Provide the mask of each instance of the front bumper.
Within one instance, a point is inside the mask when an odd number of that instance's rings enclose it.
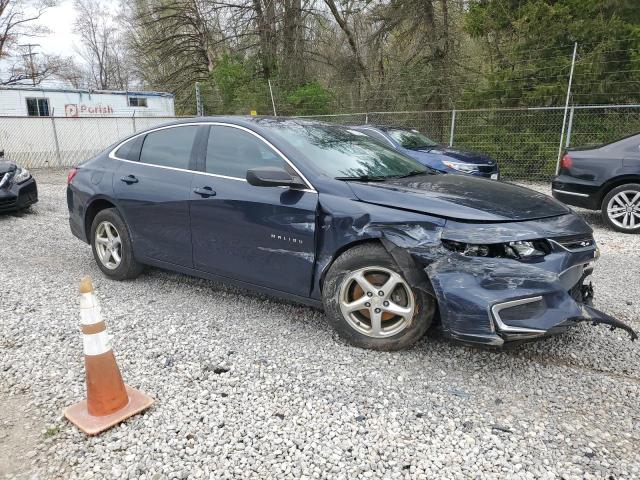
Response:
[[[38,194],[36,181],[32,178],[20,184],[9,184],[0,189],[0,212],[7,212],[20,210],[28,207],[38,202]]]
[[[589,277],[592,269],[590,263],[595,257],[595,249],[578,252],[553,252],[536,264],[530,264],[511,259],[467,257],[460,254],[455,254],[432,263],[425,270],[430,279],[438,301],[443,330],[451,338],[467,343],[501,346],[506,343],[532,340],[560,333],[581,322],[601,323],[626,330],[634,340],[637,336],[627,325],[590,306],[594,292]],[[559,269],[562,264],[567,267]]]

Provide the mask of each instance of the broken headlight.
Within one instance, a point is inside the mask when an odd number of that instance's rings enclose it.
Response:
[[[551,252],[551,248],[547,240],[517,241],[494,244],[473,244],[448,240],[442,240],[444,246],[448,249],[467,256],[476,257],[491,257],[521,259],[535,259],[546,255]]]
[[[31,176],[30,172],[26,169],[18,168],[15,173],[13,179],[14,184],[19,184],[24,182],[31,178]]]

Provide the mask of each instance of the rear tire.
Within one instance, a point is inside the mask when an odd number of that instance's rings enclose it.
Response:
[[[640,233],[640,184],[635,184],[631,183],[619,186],[609,191],[602,201],[601,210],[603,218],[609,227],[619,232],[634,234]]]
[[[143,265],[136,261],[133,255],[132,243],[128,228],[115,208],[100,210],[93,220],[91,228],[91,244],[94,257],[98,266],[105,275],[116,280],[126,280],[136,278],[143,270]]]
[[[323,302],[328,320],[340,335],[352,345],[364,348],[389,351],[402,349],[410,346],[422,338],[431,324],[435,315],[436,305],[435,299],[422,290],[415,288],[406,281],[402,272],[388,252],[380,244],[372,243],[357,246],[346,251],[332,264],[327,273],[323,290]]]

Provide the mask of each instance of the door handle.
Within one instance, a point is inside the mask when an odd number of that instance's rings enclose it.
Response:
[[[129,185],[132,184],[137,183],[139,182],[138,178],[133,175],[129,175],[124,177],[123,178],[122,176],[121,181]]]
[[[195,193],[203,197],[203,198],[207,198],[216,195],[216,193],[212,188],[208,186],[203,186],[205,187],[199,187],[194,189],[194,193]]]

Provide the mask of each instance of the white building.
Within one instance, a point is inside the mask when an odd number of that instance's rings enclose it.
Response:
[[[173,94],[160,92],[93,91],[87,90],[44,87],[21,86],[0,86],[0,116],[49,116],[74,118],[79,117],[169,117],[175,115]]]

